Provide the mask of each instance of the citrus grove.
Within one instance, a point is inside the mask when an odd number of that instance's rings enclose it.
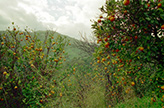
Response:
[[[12,22],[12,27],[8,27],[6,31],[0,33],[0,106],[3,108],[31,108],[81,108],[108,108],[112,107],[116,108],[147,107],[153,108],[155,107],[164,108],[164,1],[160,0],[106,0],[106,3],[100,8],[101,12],[99,18],[93,21],[92,27],[94,35],[96,38],[97,43],[88,43],[83,41],[79,44],[80,48],[84,50],[87,55],[79,54],[79,57],[75,57],[71,60],[68,55],[73,55],[69,48],[71,47],[75,50],[74,44],[64,37],[59,35],[55,35],[55,31],[40,32],[40,34],[28,28],[28,27],[22,30]],[[79,41],[75,43],[78,45]]]
[[[97,39],[97,44],[99,44],[99,48],[97,48],[94,54],[98,64],[101,64],[104,68],[105,72],[103,74],[105,78],[106,82],[106,104],[113,106],[119,102],[124,100],[123,94],[127,94],[129,91],[133,91],[136,96],[140,98],[147,96],[152,97],[152,101],[155,102],[159,97],[158,103],[162,106],[164,101],[163,100],[164,92],[163,88],[164,84],[164,1],[160,0],[123,0],[119,1],[111,0],[106,0],[106,4],[100,8],[102,13],[99,18],[98,21],[94,21],[94,24],[92,24],[92,28],[94,29],[94,33]]]
[[[39,38],[38,34],[34,33],[27,27],[23,32],[16,26],[12,23],[14,28],[9,28],[1,35],[0,40],[1,44],[0,49],[0,73],[1,71],[0,78],[0,100],[4,103],[1,103],[1,107],[13,108],[17,107],[21,108],[26,106],[29,107],[38,107],[45,106],[46,102],[52,102],[52,100],[56,100],[55,104],[59,102],[62,95],[61,87],[57,84],[60,78],[57,79],[57,71],[61,68],[62,64],[65,60],[65,53],[64,48],[69,44],[68,41],[61,37],[62,36],[53,37],[54,33],[55,32],[49,31],[46,32],[45,37]]]

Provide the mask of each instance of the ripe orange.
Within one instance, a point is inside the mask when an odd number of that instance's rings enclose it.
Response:
[[[145,49],[143,47],[139,47],[139,50],[142,51]]]
[[[148,7],[150,7],[150,4],[147,4]]]
[[[131,85],[134,86],[136,84],[133,82],[131,82]]]
[[[164,90],[164,85],[160,87],[162,88],[160,89]]]
[[[6,70],[4,73],[3,71],[3,75],[7,75],[7,74]]]
[[[120,49],[116,49],[116,52],[120,51],[118,50]]]
[[[99,44],[99,40],[97,40],[97,44]]]
[[[103,16],[100,16],[100,18],[103,18]]]
[[[164,23],[161,27],[161,29],[164,29]]]
[[[1,45],[4,45],[4,42],[1,42]]]
[[[162,6],[162,4],[160,2],[158,5],[158,8]]]
[[[58,60],[56,59],[53,61],[58,62]]]
[[[110,56],[107,56],[107,59],[110,59]]]
[[[125,4],[126,6],[130,4],[130,0],[124,0],[123,2],[124,6]]]
[[[15,86],[14,89],[17,89],[19,87]]]
[[[105,45],[106,48],[110,47],[109,46],[109,42],[106,42]]]
[[[109,40],[105,37],[104,40],[106,42]]]
[[[116,56],[116,54],[113,54],[111,55]]]
[[[43,103],[43,100],[38,101],[41,103]]]
[[[60,93],[60,97],[62,97],[62,93]]]
[[[42,48],[40,48],[39,51],[42,51]]]
[[[101,23],[101,19],[98,19],[98,23]]]
[[[51,44],[54,45],[56,43],[54,42]]]
[[[115,17],[111,17],[110,20],[110,21],[114,21],[115,19]]]
[[[130,59],[129,62],[132,62],[132,59]]]
[[[102,58],[103,63],[105,61],[107,60],[104,58]]]

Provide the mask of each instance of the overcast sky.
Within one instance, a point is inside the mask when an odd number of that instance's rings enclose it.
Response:
[[[34,30],[55,30],[60,33],[76,38],[80,38],[79,32],[84,33],[88,36],[92,35],[91,34],[91,26],[92,22],[89,20],[96,19],[100,13],[99,8],[103,5],[105,4],[105,0],[0,0],[0,30],[5,30],[9,25],[11,28],[11,22],[15,22],[15,24],[20,26],[21,28],[25,28],[25,26],[27,26]]]

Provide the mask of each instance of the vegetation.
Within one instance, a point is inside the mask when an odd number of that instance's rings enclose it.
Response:
[[[13,24],[13,28],[8,28],[7,30],[0,33],[0,106],[3,108],[26,108],[30,107],[35,108],[49,108],[53,107],[58,108],[111,108],[109,107],[120,108],[142,107],[145,108],[164,108],[164,27],[164,1],[158,0],[159,1],[149,0],[123,0],[119,1],[111,0],[106,0],[106,4],[100,8],[102,13],[97,21],[93,21],[92,27],[94,31],[94,35],[97,39],[97,43],[93,42],[89,42],[87,38],[83,37],[83,41],[76,40],[66,36],[63,36],[53,31],[32,31],[27,28],[23,31],[20,31],[18,27]]]
[[[106,77],[106,83],[108,87],[106,89],[107,102],[112,106],[121,101],[125,100],[122,94],[127,93],[127,87],[133,86],[131,88],[137,97],[141,98],[145,96],[151,96],[154,103],[158,97],[162,99],[164,81],[163,83],[164,69],[164,48],[160,46],[164,46],[163,29],[164,19],[162,16],[164,13],[163,8],[162,1],[156,1],[150,0],[146,1],[142,0],[133,0],[131,1],[127,0],[115,2],[114,0],[107,0],[106,5],[101,8],[102,14],[98,20],[94,22],[92,26],[94,30],[95,35],[98,39],[97,43],[101,45],[97,50],[95,54],[97,58],[97,62],[103,64],[105,70],[111,69],[108,71],[104,72],[104,77]],[[162,101],[158,103],[162,105]]]

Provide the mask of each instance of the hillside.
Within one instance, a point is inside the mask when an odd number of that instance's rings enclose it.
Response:
[[[54,40],[58,37],[56,36],[60,36],[66,39],[67,41],[68,39],[70,44],[71,42],[71,45],[67,46],[66,45],[65,51],[68,55],[68,60],[72,60],[73,58],[77,58],[82,57],[87,55],[83,53],[85,52],[81,50],[82,49],[77,48],[75,44],[74,43],[75,41],[79,41],[80,43],[80,40],[78,40],[69,36],[64,35],[57,32],[55,32],[54,35]],[[47,32],[48,31],[43,31],[37,30],[39,31],[35,31],[36,35],[38,35],[38,38],[43,41]],[[0,34],[2,34],[6,31],[0,31]],[[34,32],[30,33],[33,35],[34,35]],[[52,32],[54,31],[49,31]]]

